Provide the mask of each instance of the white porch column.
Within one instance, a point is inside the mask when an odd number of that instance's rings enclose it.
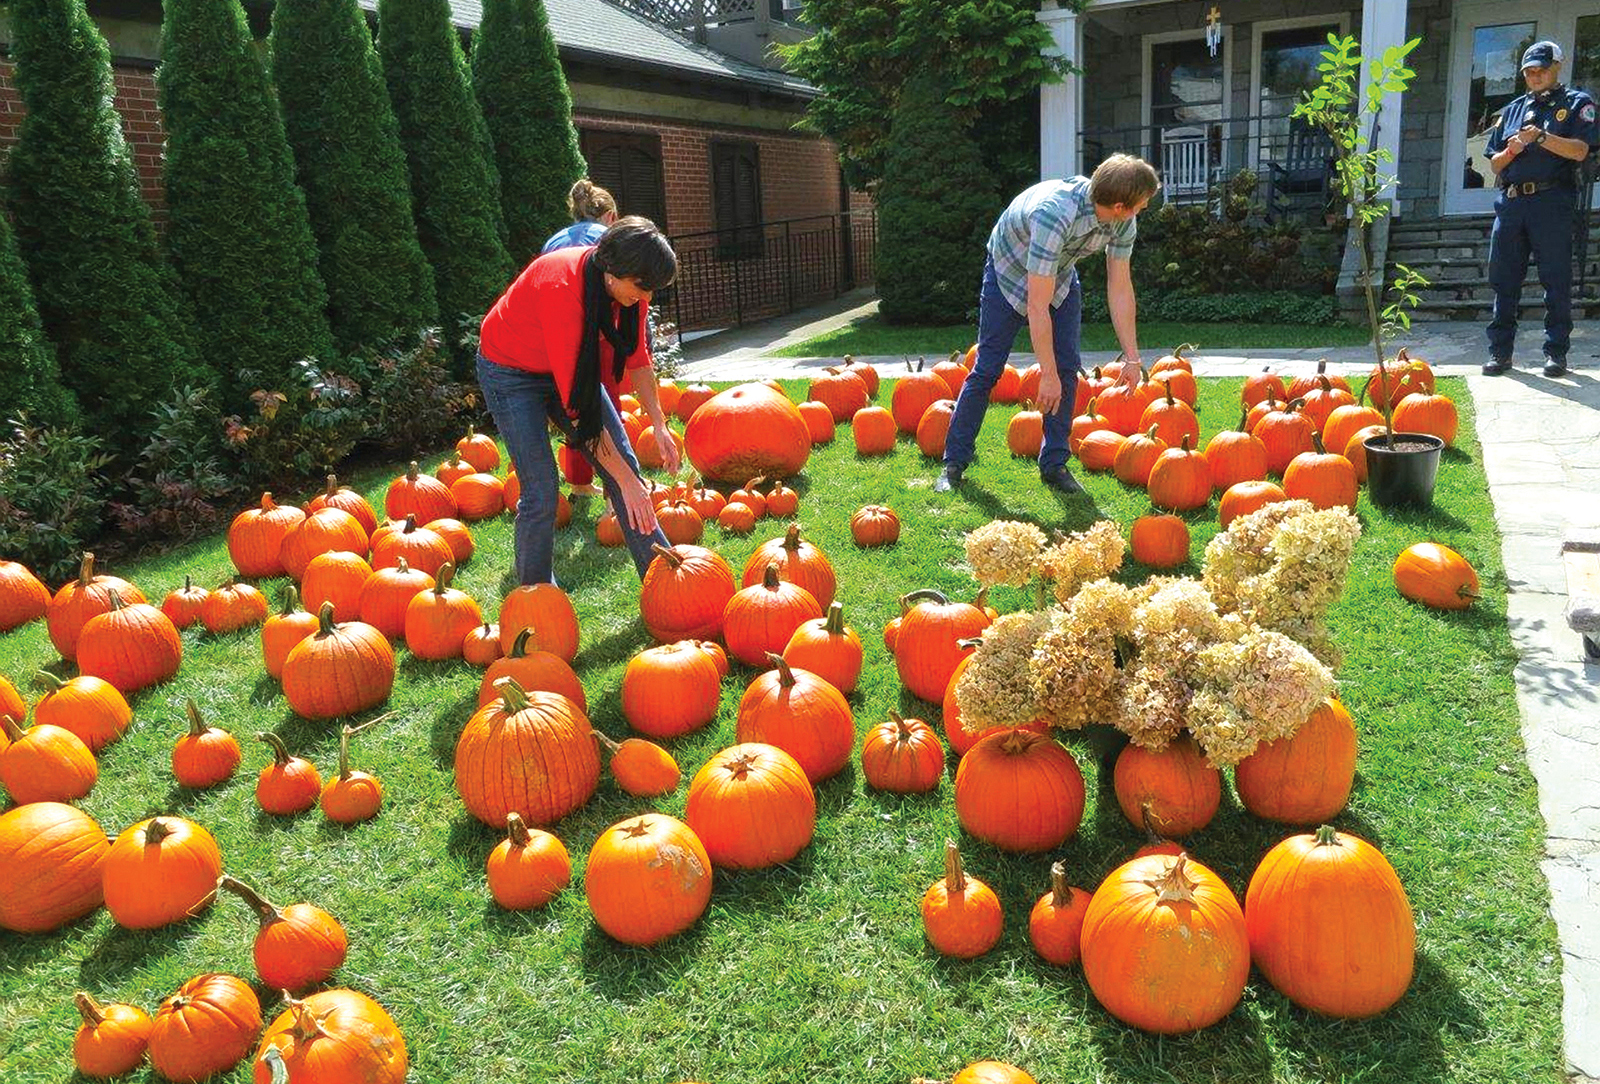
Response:
[[[1408,3],[1400,0],[1363,0],[1360,47],[1363,64],[1359,75],[1361,90],[1360,105],[1364,109],[1368,100],[1367,88],[1371,79],[1370,60],[1380,59],[1386,49],[1404,44]],[[1402,95],[1386,94],[1383,100],[1376,138],[1371,149],[1387,149],[1393,159],[1383,165],[1382,172],[1398,177],[1401,163]],[[1384,194],[1390,202],[1390,214],[1375,222],[1370,232],[1369,241],[1374,286],[1381,298],[1386,279],[1389,224],[1401,211],[1394,188]],[[1355,243],[1347,239],[1337,290],[1346,313],[1365,317],[1364,301],[1359,288],[1359,261]]]
[[[1040,100],[1040,180],[1063,178],[1077,174],[1080,169],[1079,140],[1081,121],[1081,76],[1069,73],[1061,82],[1042,85]],[[1044,0],[1042,9],[1036,16],[1051,34],[1052,44],[1046,55],[1063,58],[1073,65],[1082,66],[1081,23],[1077,12],[1057,6],[1057,0]]]

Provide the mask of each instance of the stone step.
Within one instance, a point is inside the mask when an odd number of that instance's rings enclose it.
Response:
[[[1450,320],[1488,322],[1492,313],[1492,304],[1476,300],[1435,300],[1421,302],[1412,315],[1413,321],[1429,321]],[[1590,298],[1573,302],[1573,316],[1577,319],[1600,318],[1600,299]],[[1519,322],[1541,324],[1546,311],[1541,303],[1530,303],[1519,306]]]

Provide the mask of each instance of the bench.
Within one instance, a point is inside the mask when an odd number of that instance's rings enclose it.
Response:
[[[1582,635],[1585,652],[1590,659],[1600,659],[1600,529],[1573,532],[1562,542],[1562,554],[1565,567],[1569,594],[1567,617],[1569,625]]]

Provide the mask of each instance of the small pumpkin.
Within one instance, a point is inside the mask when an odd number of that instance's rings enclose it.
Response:
[[[206,589],[194,585],[190,576],[186,574],[183,587],[175,589],[167,594],[163,600],[160,608],[179,630],[188,627],[201,619],[203,606],[209,594]]]
[[[231,577],[218,588],[209,592],[200,607],[200,620],[212,635],[228,633],[262,623],[267,619],[268,605],[265,597],[255,586],[237,582]]]
[[[861,753],[862,772],[870,787],[895,793],[924,793],[936,789],[944,770],[945,751],[934,731],[923,721],[904,717],[890,709],[889,719],[870,730],[864,738]]]
[[[312,559],[321,554],[336,551],[365,555],[370,547],[369,535],[355,517],[342,509],[330,506],[320,509],[295,525],[284,538],[280,551],[284,571],[295,581],[301,580]]]
[[[414,515],[408,515],[400,528],[389,532],[373,544],[370,566],[376,571],[397,566],[401,560],[432,577],[436,577],[444,564],[454,562],[455,554],[449,543],[437,533],[421,525]]]
[[[940,592],[926,589],[911,592],[901,598],[903,612],[894,650],[898,675],[903,685],[916,696],[931,703],[941,702],[955,668],[968,651],[960,642],[979,635],[991,622],[983,610],[969,603],[953,602]]]
[[[905,363],[907,373],[898,378],[891,395],[891,412],[898,431],[913,436],[924,412],[936,402],[953,398],[948,384],[931,370],[924,369],[926,358],[919,358],[915,368],[908,358]],[[992,390],[991,397],[996,402],[1008,402]]]
[[[1344,808],[1353,785],[1357,754],[1357,734],[1349,713],[1338,699],[1327,699],[1288,737],[1262,744],[1235,766],[1235,784],[1242,806],[1257,817],[1293,824],[1325,823]]]
[[[954,399],[941,399],[929,405],[924,411],[917,425],[915,439],[921,453],[928,458],[939,459],[943,456],[947,436],[955,407]]]
[[[1281,475],[1296,456],[1313,448],[1312,438],[1317,428],[1314,422],[1302,412],[1303,399],[1295,398],[1283,406],[1264,415],[1250,431],[1266,447],[1268,472]]]
[[[922,897],[921,910],[926,935],[931,945],[941,954],[962,959],[977,958],[993,948],[1003,932],[1003,912],[995,892],[980,880],[966,874],[956,843],[947,839],[945,843],[945,876],[931,885]]]
[[[188,731],[174,746],[171,756],[173,773],[180,786],[192,789],[202,789],[213,786],[230,778],[243,759],[239,743],[229,732],[206,724],[193,698],[186,700]]]
[[[1459,424],[1458,414],[1454,402],[1448,396],[1427,392],[1416,392],[1400,400],[1393,410],[1392,423],[1396,431],[1430,434],[1439,438],[1449,445],[1453,445]]]
[[[164,1000],[154,1017],[148,1046],[149,1058],[157,1073],[170,1081],[193,1084],[231,1069],[247,1056],[262,1028],[259,1000],[246,982],[231,975],[208,973],[190,979],[173,995]]]
[[[780,480],[773,483],[766,496],[768,515],[778,518],[791,518],[798,512],[799,497],[797,492]]]
[[[871,504],[858,509],[851,517],[850,522],[852,537],[858,546],[869,547],[895,544],[900,538],[901,524],[896,512],[886,506]]]
[[[1146,407],[1139,420],[1138,431],[1151,433],[1169,447],[1177,446],[1186,435],[1192,445],[1198,445],[1200,433],[1198,419],[1190,403],[1173,395],[1171,379],[1162,379],[1164,394],[1157,398]]]
[[[898,432],[894,417],[886,408],[879,406],[870,406],[857,411],[851,418],[852,437],[859,457],[870,457],[890,454],[894,449]]]
[[[1030,398],[1024,401],[1023,408],[1011,417],[1007,423],[1006,440],[1007,446],[1012,455],[1032,459],[1038,459],[1043,440],[1043,414],[1033,406]]]
[[[316,556],[308,564],[298,589],[305,608],[314,615],[324,602],[332,602],[334,606],[334,620],[340,622],[359,619],[361,591],[374,571],[363,555],[344,551],[331,551]]]
[[[371,819],[378,814],[381,808],[383,793],[381,782],[372,774],[350,768],[349,742],[350,736],[389,716],[384,715],[355,728],[347,724],[341,728],[338,774],[328,779],[323,788],[319,802],[323,813],[328,820],[341,824],[352,824]]]
[[[1054,849],[1077,833],[1085,805],[1084,779],[1071,754],[1051,737],[1016,728],[980,739],[961,759],[954,785],[956,813],[963,828],[975,837],[1006,851],[1027,853]]]
[[[797,583],[784,581],[780,575],[780,565],[768,562],[761,582],[745,587],[733,595],[726,604],[723,619],[723,634],[729,653],[747,665],[760,666],[769,654],[781,652],[797,628],[807,620],[823,616],[823,611],[813,593]]]
[[[1287,496],[1278,484],[1268,481],[1239,481],[1225,491],[1219,503],[1219,523],[1224,530],[1237,517],[1251,513],[1270,503],[1287,500]]]
[[[1125,484],[1143,487],[1148,484],[1150,471],[1159,457],[1170,445],[1161,437],[1158,425],[1152,424],[1146,430],[1124,439],[1118,447],[1113,460],[1113,470],[1117,478]]]
[[[493,439],[485,434],[477,433],[472,425],[468,425],[465,435],[456,442],[455,452],[480,472],[492,472],[500,467],[501,459],[498,447]]]
[[[391,481],[385,493],[385,515],[389,520],[400,521],[413,515],[418,523],[426,523],[435,519],[455,517],[458,511],[455,500],[449,488],[435,477],[421,473],[417,461],[410,461],[405,473]],[[472,460],[463,454],[462,459]]]
[[[630,738],[618,743],[599,731],[591,731],[592,736],[612,753],[611,768],[613,777],[624,792],[636,797],[657,797],[674,792],[681,778],[681,770],[672,756],[660,746],[644,739]]]
[[[1131,551],[1135,560],[1155,568],[1173,568],[1186,562],[1189,558],[1190,536],[1187,524],[1179,516],[1169,515],[1140,516],[1134,523],[1131,534]]]
[[[1356,507],[1359,485],[1353,465],[1343,455],[1326,451],[1319,432],[1312,434],[1313,449],[1297,455],[1284,471],[1282,489],[1290,500],[1306,500],[1319,509],[1343,507],[1353,512]]]
[[[791,666],[810,671],[826,680],[847,696],[855,690],[863,662],[863,648],[856,632],[844,624],[842,603],[835,601],[829,605],[826,616],[803,622],[792,635],[782,653]]]
[[[719,511],[716,518],[719,526],[725,533],[738,534],[747,534],[753,531],[757,517],[754,511],[742,501],[729,501]]]
[[[284,664],[290,651],[303,640],[318,630],[319,622],[315,613],[309,613],[300,607],[299,595],[292,583],[284,587],[282,609],[267,618],[262,627],[261,636],[264,668],[270,676],[281,680]],[[337,606],[333,611],[337,618]]]
[[[1241,403],[1246,409],[1267,399],[1284,400],[1288,398],[1287,389],[1281,377],[1269,367],[1264,367],[1261,372],[1247,377],[1241,390]]]
[[[553,584],[521,585],[508,593],[502,603],[498,619],[502,646],[508,651],[524,628],[533,629],[531,643],[532,648],[551,652],[570,664],[576,656],[580,640],[580,631],[576,614],[569,597],[561,588]]]
[[[18,805],[40,802],[69,802],[88,795],[98,779],[98,765],[87,745],[73,732],[50,724],[37,724],[24,731],[10,715],[0,715],[0,732],[9,740],[0,750],[0,783]]]
[[[1051,865],[1051,887],[1035,904],[1029,917],[1029,939],[1036,952],[1049,963],[1063,967],[1077,964],[1081,955],[1081,930],[1091,897],[1086,890],[1067,884],[1064,862],[1057,861]]]
[[[1163,451],[1152,467],[1148,481],[1148,493],[1153,504],[1159,508],[1180,511],[1193,510],[1204,506],[1210,499],[1213,484],[1210,469],[1204,453],[1192,451],[1188,434],[1184,434],[1180,445]]]
[[[463,640],[462,649],[462,657],[469,664],[484,669],[503,656],[497,624],[483,622],[468,633]]]
[[[280,551],[284,540],[290,531],[306,518],[307,512],[295,506],[278,506],[271,492],[263,492],[258,506],[244,510],[233,519],[227,533],[227,546],[230,558],[240,574],[249,577],[266,577],[282,575],[285,570]]]
[[[1265,480],[1267,473],[1267,449],[1260,439],[1248,431],[1248,419],[1242,416],[1239,428],[1234,430],[1221,430],[1210,439],[1204,450],[1215,490],[1224,491],[1239,482]]]
[[[1479,595],[1480,582],[1477,572],[1460,554],[1446,546],[1429,542],[1415,543],[1402,552],[1395,562],[1393,573],[1396,588],[1402,596],[1435,608],[1453,610],[1466,609]]]
[[[337,508],[348,513],[356,519],[366,533],[370,536],[377,526],[376,514],[365,497],[352,489],[340,485],[336,475],[330,473],[326,478],[326,488],[309,502],[306,511],[313,514],[325,507]],[[440,479],[448,485],[449,481],[439,474]],[[463,472],[470,473],[470,466]]]
[[[312,904],[301,902],[280,908],[234,877],[224,875],[217,886],[238,896],[256,915],[260,925],[252,949],[257,975],[270,988],[296,992],[327,981],[345,960],[348,944],[345,930],[333,916]]]
[[[36,673],[35,683],[44,693],[34,707],[35,723],[56,726],[72,732],[94,753],[119,739],[126,730],[131,720],[131,709],[121,692],[103,679],[86,675],[62,680],[50,672],[41,670]],[[19,711],[14,717],[20,721],[24,715]]]
[[[440,568],[435,586],[412,597],[407,606],[404,623],[406,645],[413,655],[421,659],[440,660],[461,657],[464,639],[484,622],[476,601],[465,593],[450,586],[456,569],[453,563],[448,561]]]
[[[496,517],[504,511],[505,499],[505,483],[494,474],[479,472],[459,477],[450,483],[450,492],[456,504],[458,517],[468,523]]]
[[[48,609],[50,596],[46,587],[30,569],[18,562],[0,559],[0,632],[7,632],[46,615]]]
[[[86,993],[79,992],[73,998],[83,1022],[74,1035],[73,1048],[74,1064],[83,1076],[100,1079],[116,1077],[132,1071],[144,1060],[153,1023],[148,1014],[136,1006],[116,1003],[102,1004]]]
[[[834,686],[811,672],[791,667],[780,654],[768,653],[767,660],[773,668],[753,680],[740,700],[735,727],[738,742],[758,742],[776,746],[796,758],[813,785],[838,773],[848,764],[854,745],[854,720],[849,704]]]
[[[514,810],[506,818],[507,838],[497,845],[486,860],[486,876],[491,895],[500,907],[510,910],[529,910],[543,907],[570,883],[572,870],[569,853],[559,839],[547,831],[529,827]]]
[[[282,740],[276,734],[265,732],[256,735],[257,739],[268,745],[273,754],[273,761],[260,771],[255,790],[256,802],[264,812],[276,815],[291,815],[306,811],[317,804],[323,784],[320,774],[310,761],[291,755]]]

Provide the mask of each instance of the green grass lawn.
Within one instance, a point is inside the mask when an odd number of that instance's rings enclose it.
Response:
[[[975,339],[975,328],[967,323],[932,327],[893,325],[874,315],[854,320],[843,327],[771,352],[774,357],[807,357],[897,355],[947,356],[953,350],[966,350]],[[1362,345],[1370,341],[1369,332],[1353,325],[1317,326],[1294,324],[1204,324],[1140,321],[1139,328],[1140,346],[1149,360],[1183,341],[1195,341],[1204,350],[1277,347],[1285,343],[1301,343],[1322,347]],[[1081,349],[1098,351],[1120,349],[1113,329],[1109,323],[1085,323],[1082,328]],[[1031,344],[1026,327],[1019,332],[1014,349],[1031,353]]]
[[[181,675],[135,697],[131,731],[103,755],[99,785],[82,804],[111,834],[154,812],[183,813],[217,836],[227,869],[280,904],[309,899],[338,916],[349,930],[350,955],[337,980],[377,997],[405,1031],[415,1083],[541,1082],[902,1084],[918,1075],[946,1079],[969,1061],[995,1057],[1024,1066],[1043,1084],[1078,1082],[1556,1081],[1561,1069],[1560,958],[1540,864],[1544,831],[1519,736],[1499,547],[1463,382],[1445,380],[1463,410],[1462,438],[1445,459],[1433,513],[1388,517],[1361,500],[1365,532],[1332,628],[1347,657],[1338,677],[1362,738],[1355,794],[1337,825],[1382,846],[1408,890],[1418,929],[1417,978],[1396,1008],[1367,1022],[1324,1021],[1292,1006],[1257,975],[1228,1019],[1194,1036],[1162,1039],[1127,1028],[1098,1007],[1079,972],[1042,965],[1027,944],[1027,914],[1059,857],[1073,883],[1092,888],[1142,841],[1111,798],[1109,775],[1076,743],[1090,796],[1080,834],[1054,855],[1007,856],[960,833],[948,777],[932,796],[900,797],[868,791],[856,767],[820,786],[816,840],[790,865],[766,872],[717,875],[710,910],[692,930],[651,951],[620,947],[595,928],[580,890],[586,852],[604,827],[650,807],[681,816],[686,788],[654,803],[626,797],[607,779],[589,805],[554,827],[574,856],[576,886],[542,912],[505,914],[489,902],[482,865],[499,837],[466,814],[451,781],[454,742],[474,703],[478,671],[401,656],[391,718],[354,740],[354,762],[383,779],[386,804],[376,821],[338,829],[315,812],[286,820],[257,813],[252,788],[267,749],[248,740],[245,767],[232,781],[199,794],[174,787],[168,760],[188,696],[242,739],[269,728],[328,773],[337,755],[335,726],[297,719],[262,669],[256,632],[214,637],[188,630]],[[797,478],[804,529],[834,560],[847,616],[866,644],[866,669],[852,701],[861,733],[894,709],[938,723],[938,710],[903,693],[879,635],[904,590],[937,586],[965,598],[977,589],[962,560],[962,534],[993,518],[1028,518],[1047,528],[1077,529],[1108,515],[1126,527],[1150,505],[1107,474],[1087,478],[1089,498],[1063,499],[1038,484],[1034,464],[1005,454],[1006,408],[994,408],[980,437],[980,455],[959,494],[931,494],[935,466],[904,439],[888,459],[857,460],[846,429]],[[69,1079],[74,989],[153,1008],[191,974],[216,969],[252,978],[253,917],[231,897],[190,922],[146,934],[119,929],[104,910],[48,936],[0,936],[0,1076],[8,1084],[54,1084]],[[624,661],[649,642],[637,615],[637,580],[624,553],[592,544],[592,503],[558,539],[557,570],[583,621],[578,666],[597,727],[625,735],[618,694]],[[940,872],[945,837],[961,840],[968,870],[995,887],[1006,910],[1006,933],[994,951],[972,963],[943,960],[924,944],[917,900]],[[1482,573],[1485,597],[1466,613],[1432,612],[1396,596],[1389,569],[1401,548],[1423,538],[1457,547]],[[1288,832],[1245,814],[1227,787],[1221,812],[1188,846],[1241,895],[1260,856]],[[183,580],[216,583],[230,568],[221,537],[108,571],[132,578],[155,599]],[[477,529],[478,552],[457,581],[493,611],[510,582],[511,522],[506,517]],[[714,725],[670,744],[688,779],[710,754],[732,742],[735,703],[752,674],[735,669]],[[905,521],[896,549],[861,551],[849,541],[848,513],[869,501],[891,504]],[[16,679],[55,662],[42,621],[0,638],[0,672]],[[1234,415],[1237,381],[1202,382],[1206,433]],[[708,537],[735,567],[782,525],[763,520],[751,538]],[[1215,504],[1190,517],[1196,561],[1215,528]],[[351,480],[377,503],[392,471],[370,471]],[[1004,611],[1028,601],[1008,588],[992,600]],[[249,1081],[245,1066],[222,1079]]]

